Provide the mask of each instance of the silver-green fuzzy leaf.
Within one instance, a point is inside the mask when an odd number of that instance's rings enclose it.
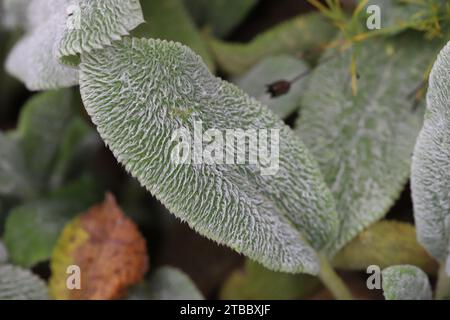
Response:
[[[359,77],[357,94],[353,95],[350,70],[352,55],[351,49],[344,52],[329,52],[323,63],[313,72],[301,105],[301,116],[297,126],[299,134],[319,162],[328,184],[336,200],[338,212],[341,216],[341,225],[339,237],[330,250],[335,253],[361,231],[384,216],[402,191],[410,173],[411,155],[422,121],[422,112],[420,107],[415,107],[414,94],[435,55],[434,45],[430,44],[424,47],[423,42],[407,36],[390,42],[378,39],[366,42],[355,52],[357,59]]]
[[[41,279],[34,275],[28,270],[10,265],[0,265],[0,300],[44,300],[48,299],[47,288],[45,283]]]
[[[86,108],[103,139],[108,145],[120,163],[152,193],[158,197],[173,213],[203,235],[246,255],[273,270],[317,274],[318,262],[315,251],[324,248],[336,236],[337,218],[332,197],[324,183],[317,165],[299,139],[267,108],[245,94],[238,88],[213,76],[199,57],[188,48],[179,44],[156,40],[125,39],[106,49],[82,56],[80,83],[81,94]],[[278,129],[280,133],[279,154],[279,170],[273,175],[261,175],[258,166],[242,165],[186,165],[173,163],[170,156],[175,143],[170,140],[174,132],[183,128],[193,132],[194,121],[202,121],[204,131],[213,128],[222,132],[226,129]]]
[[[394,266],[387,268],[382,271],[382,286],[386,300],[432,300],[432,290],[427,275],[420,269],[414,266],[408,265],[400,265],[398,266]]]
[[[204,299],[201,293],[189,277],[181,271],[172,267],[163,267],[158,269],[150,279],[149,282],[146,282],[134,288],[128,297],[128,300],[202,300]]]
[[[72,107],[73,99],[72,91],[66,89],[55,91],[51,91],[38,94],[32,97],[26,104],[20,116],[18,127],[18,133],[20,137],[27,165],[31,173],[42,187],[48,184],[48,176],[52,168],[66,130],[73,115]]]
[[[8,136],[0,132],[0,195],[16,197],[27,197],[34,193],[33,186],[26,166],[24,157],[18,141],[14,138],[8,135]]]
[[[430,77],[427,98],[427,108],[424,125],[418,139],[414,152],[412,168],[412,192],[414,207],[414,212],[419,242],[438,260],[442,262],[446,259],[449,251],[450,237],[450,42],[441,52],[434,66]]]
[[[76,0],[68,1],[70,6],[68,10],[71,15],[67,22],[58,47],[58,58],[73,56],[82,53],[102,48],[109,45],[114,41],[120,39],[139,25],[144,22],[141,6],[139,0]]]
[[[0,3],[0,10],[2,21],[1,25],[6,28],[9,29],[20,27],[24,28],[26,19],[27,9],[31,1],[32,0],[2,0]]]
[[[285,55],[278,56],[267,58],[254,67],[244,76],[238,79],[235,83],[248,94],[256,98],[261,102],[266,105],[276,114],[282,118],[288,116],[299,108],[301,98],[305,90],[305,78],[299,80],[292,84],[288,93],[279,97],[272,97],[267,91],[267,86],[279,80],[291,81],[301,74],[307,72],[309,68],[304,62],[291,56]]]

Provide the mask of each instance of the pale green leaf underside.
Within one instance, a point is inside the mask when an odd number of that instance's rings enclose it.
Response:
[[[82,56],[80,83],[82,97],[86,108],[103,139],[108,145],[120,163],[152,193],[158,197],[173,213],[203,235],[228,246],[258,261],[270,269],[291,272],[318,273],[318,264],[314,248],[319,251],[334,238],[337,224],[333,200],[321,177],[318,167],[298,138],[268,109],[236,87],[213,76],[198,56],[188,48],[179,44],[156,40],[123,39],[107,49]],[[242,165],[177,165],[170,160],[174,144],[171,140],[172,134],[182,127],[192,132],[194,121],[203,121],[203,129],[280,129],[280,148],[279,171],[274,175],[262,176],[258,166]]]
[[[234,75],[241,75],[248,71],[251,67],[265,58],[279,54],[290,54],[298,56],[310,56],[307,58],[317,58],[316,50],[320,48],[334,38],[336,28],[324,17],[320,14],[313,13],[306,15],[302,15],[282,23],[257,36],[250,43],[231,43],[211,38],[210,43],[211,49],[218,63],[225,72]]]
[[[199,26],[211,28],[216,36],[226,36],[232,29],[236,27],[255,5],[259,0],[184,0],[184,2],[189,11],[195,19],[195,20]]]
[[[417,142],[414,152],[412,170],[412,191],[415,220],[417,228],[419,242],[437,259],[442,262],[447,258],[450,241],[450,124],[450,44],[447,45],[440,54],[434,66],[430,77],[427,98],[427,110],[425,118],[425,122]]]
[[[387,268],[382,271],[382,286],[386,300],[432,300],[432,290],[427,275],[420,269],[414,266],[408,265],[399,265]]]
[[[94,49],[99,49],[111,44],[114,40],[119,40],[122,36],[126,35],[140,24],[144,22],[141,6],[139,0],[65,0],[68,5],[75,5],[79,7],[79,13],[75,10],[66,26],[61,38],[58,48],[58,56],[61,57],[77,55],[85,52],[89,52]]]
[[[279,97],[272,97],[267,91],[267,85],[275,82],[281,80],[291,81],[299,75],[308,71],[308,66],[300,60],[288,55],[280,55],[265,59],[256,65],[244,76],[236,80],[235,84],[242,89],[248,94],[256,98],[261,102],[266,105],[276,114],[281,118],[285,118],[298,109],[300,105],[300,101],[305,89],[305,78],[299,80],[294,83],[287,94]]]
[[[189,277],[181,271],[172,267],[160,267],[150,279],[149,282],[145,282],[133,289],[128,298],[128,300],[202,300],[204,299],[201,293]]]
[[[352,94],[350,68],[352,54],[350,50],[339,53],[334,51],[328,52],[326,60],[313,73],[302,101],[301,114],[298,124],[298,132],[318,161],[327,182],[336,200],[338,212],[341,216],[341,225],[339,237],[331,251],[336,252],[361,231],[384,216],[401,192],[409,176],[411,155],[422,121],[421,108],[414,109],[413,91],[420,85],[427,68],[435,53],[433,45],[424,46],[422,42],[410,37],[397,38],[391,43],[380,40],[365,42],[356,53],[359,77],[357,95]]]
[[[41,279],[34,275],[30,271],[10,265],[0,265],[0,300],[48,300],[47,288],[45,284]]]

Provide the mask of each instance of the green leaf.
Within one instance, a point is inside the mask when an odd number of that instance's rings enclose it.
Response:
[[[28,89],[32,91],[45,90],[63,87],[70,87],[78,84],[78,71],[61,65],[54,53],[55,49],[60,38],[61,29],[63,28],[65,19],[65,9],[63,1],[56,1],[59,3],[58,10],[59,14],[42,13],[45,18],[38,25],[33,25],[30,29],[14,47],[7,58],[5,67],[8,72],[25,84]],[[32,22],[35,11],[30,8],[27,20]],[[43,9],[47,7],[46,2],[56,0],[33,0],[42,4]],[[40,11],[38,11],[37,16],[41,17]]]
[[[189,11],[199,26],[212,28],[214,34],[220,37],[229,34],[232,29],[238,25],[255,5],[259,0],[184,0],[184,2]]]
[[[210,70],[214,71],[214,62],[210,55],[208,47],[205,41],[200,34],[185,7],[182,0],[144,0],[143,7],[146,23],[133,32],[133,36],[137,37],[152,38],[158,38],[164,40],[170,40],[178,42],[188,46],[203,58]]]
[[[441,52],[431,72],[427,97],[427,108],[424,125],[416,144],[413,157],[411,186],[414,206],[414,213],[419,242],[438,260],[442,262],[446,259],[449,252],[450,236],[450,196],[448,186],[450,179],[450,134],[450,118],[449,114],[450,100],[450,42]]]
[[[72,119],[68,125],[62,137],[57,155],[54,164],[50,180],[50,184],[52,189],[60,187],[73,171],[76,173],[82,172],[83,167],[93,155],[95,152],[95,148],[99,145],[100,139],[98,136],[97,132],[88,125],[85,120],[77,116]]]
[[[48,177],[52,169],[66,130],[74,113],[72,108],[73,96],[72,92],[67,89],[56,91],[50,91],[35,95],[27,102],[20,116],[18,127],[18,131],[27,165],[31,173],[40,186],[47,187],[48,181]]]
[[[3,242],[1,240],[0,243],[0,265],[5,264],[9,259],[8,252]]]
[[[236,271],[229,277],[221,291],[220,298],[226,300],[291,300],[306,299],[318,291],[321,287],[320,281],[315,277],[303,274],[297,275],[275,272],[269,270],[254,262],[247,260],[244,271],[240,270]]]
[[[25,204],[12,210],[8,216],[5,227],[4,241],[9,251],[11,262],[24,267],[31,267],[37,263],[49,259],[60,233],[64,227],[71,219],[94,203],[96,199],[96,193],[91,181],[82,180],[61,190],[54,195],[46,199],[40,200]]]
[[[0,265],[0,300],[45,300],[49,299],[48,296],[46,284],[41,279],[34,275],[30,271],[10,265]]]
[[[25,27],[25,23],[27,14],[27,10],[30,2],[30,0],[2,0],[0,3],[0,10],[2,21],[1,25],[8,29],[12,29],[21,27]]]
[[[35,193],[33,183],[30,178],[30,175],[27,169],[23,153],[17,140],[0,132],[0,195],[23,198],[31,196]]]
[[[120,163],[172,212],[201,234],[246,255],[271,269],[290,272],[318,273],[318,262],[314,249],[320,250],[333,240],[337,227],[337,219],[332,198],[322,179],[316,163],[293,132],[263,105],[249,97],[236,87],[212,75],[200,58],[185,46],[158,40],[124,39],[107,49],[82,56],[81,71],[81,91],[84,104],[100,134]],[[178,142],[170,140],[179,129],[191,132],[200,119],[204,130],[213,128],[222,132],[229,128],[246,130],[250,129],[279,130],[279,159],[278,170],[271,175],[261,174],[262,165],[248,165],[204,164],[194,165],[178,164],[172,160],[173,150]]]
[[[415,107],[417,102],[412,97],[420,85],[429,64],[435,57],[435,45],[431,42],[424,45],[423,41],[412,36],[399,37],[391,40],[376,39],[366,42],[354,52],[351,49],[343,52],[331,50],[310,77],[308,88],[302,100],[301,116],[297,125],[299,134],[319,162],[321,169],[337,203],[337,210],[341,217],[340,234],[330,252],[336,252],[363,230],[384,216],[401,193],[410,174],[411,153],[422,122],[421,108]],[[358,76],[356,96],[353,92],[350,69],[353,53],[356,55]]]
[[[236,85],[242,89],[248,94],[256,98],[261,102],[266,105],[276,114],[283,119],[288,116],[299,108],[301,98],[305,90],[305,78],[297,81],[292,85],[288,93],[279,97],[272,97],[267,91],[267,85],[271,84],[277,81],[282,80],[291,81],[301,74],[308,72],[308,66],[302,61],[286,55],[280,55],[274,57],[266,58],[255,66],[244,76],[235,81]]]
[[[386,268],[393,265],[408,264],[417,266],[429,274],[437,274],[438,265],[418,243],[416,239],[416,234],[414,226],[407,223],[392,221],[382,221],[372,225],[367,229],[363,231],[342,249],[336,256],[333,261],[333,266],[339,269],[361,271],[365,271],[369,265],[377,265],[381,268]]]
[[[128,300],[202,300],[204,299],[201,293],[188,276],[176,268],[170,267],[160,267],[153,275],[148,282],[144,282],[132,289],[128,296]]]
[[[118,40],[123,36],[128,35],[129,31],[133,30],[139,25],[144,22],[141,6],[139,0],[76,0],[73,15],[65,28],[58,46],[58,57],[74,56],[85,52],[89,52],[95,49],[99,49],[109,45],[114,41]],[[67,8],[69,3],[66,0],[65,7]],[[146,0],[145,2],[155,2],[154,0],[150,1]]]
[[[312,56],[317,57],[317,53],[312,51],[319,49],[333,38],[335,34],[335,28],[328,22],[326,18],[319,14],[313,13],[314,14],[303,15],[280,24],[266,32],[259,35],[248,44],[232,43],[225,42],[212,38],[210,40],[210,47],[220,67],[226,72],[232,75],[242,75],[254,65],[267,57],[280,54],[305,55],[313,52]]]
[[[387,268],[382,271],[382,286],[386,300],[432,300],[432,293],[430,284],[427,275],[420,269],[414,266],[408,265],[401,265],[397,266],[394,266]]]

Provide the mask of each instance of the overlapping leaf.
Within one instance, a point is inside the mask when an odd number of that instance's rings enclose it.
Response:
[[[203,27],[210,27],[216,36],[225,36],[235,27],[236,27],[255,5],[259,0],[184,0],[184,2],[189,11],[193,16],[198,24]]]
[[[77,54],[100,48],[118,39],[143,22],[139,0],[33,0],[27,13],[28,32],[18,43],[11,52],[6,63],[7,71],[24,82],[30,90],[44,90],[63,87],[68,87],[78,84],[78,70],[61,65],[60,60],[65,63],[75,65],[78,59]]]
[[[283,23],[259,35],[248,44],[236,43],[230,43],[214,39],[210,39],[211,48],[220,67],[229,74],[236,75],[242,75],[254,65],[267,57],[279,54],[306,55],[311,61],[320,56],[319,51],[335,34],[335,28],[324,17],[319,14],[313,13],[314,14],[303,15]]]
[[[282,118],[284,118],[297,110],[300,105],[300,101],[305,89],[305,78],[299,79],[292,84],[288,93],[278,97],[272,97],[267,91],[268,85],[281,80],[289,81],[293,80],[300,75],[308,71],[308,66],[302,61],[286,55],[279,55],[281,56],[270,57],[264,60],[255,66],[244,76],[235,81],[236,85],[238,86],[251,96],[255,97],[261,102],[266,105],[276,114]]]
[[[0,265],[0,300],[44,300],[48,299],[47,288],[45,284],[41,279],[34,275],[30,271],[10,265]]]
[[[432,300],[432,293],[430,284],[427,275],[420,269],[414,266],[408,265],[401,265],[397,266],[394,266],[387,268],[382,271],[382,286],[386,300]]]
[[[341,216],[340,234],[331,251],[336,252],[366,227],[383,217],[402,191],[410,172],[410,159],[422,120],[422,112],[414,98],[417,89],[422,82],[428,66],[436,55],[436,44],[423,45],[422,41],[409,35],[391,40],[376,39],[367,42],[355,52],[357,59],[357,94],[353,90],[350,69],[353,53],[349,50],[341,52],[331,50],[321,65],[311,75],[307,91],[302,102],[301,117],[298,123],[298,132],[318,161],[326,180],[336,199],[338,212]]]
[[[450,175],[450,117],[449,113],[450,101],[450,44],[447,45],[440,54],[434,66],[430,77],[427,98],[427,108],[424,125],[418,139],[414,152],[412,170],[412,193],[414,205],[414,212],[419,241],[435,258],[442,262],[446,259],[449,251],[450,237],[450,195],[449,191]]]
[[[318,273],[318,263],[314,249],[321,250],[333,240],[338,225],[332,198],[322,179],[316,164],[302,144],[284,124],[264,106],[232,85],[213,76],[198,56],[182,45],[156,40],[125,39],[106,49],[82,56],[80,86],[83,100],[86,108],[102,137],[125,168],[166,205],[169,210],[203,235],[245,254],[272,269],[293,272]],[[193,132],[194,122],[201,120],[204,129],[243,129],[279,130],[279,169],[272,175],[261,175],[261,166],[245,165],[206,164],[192,165],[176,164],[171,158],[175,142],[171,140],[173,134],[181,128]]]
[[[171,267],[160,267],[149,280],[144,282],[133,289],[128,296],[128,300],[203,300],[203,297],[201,293],[189,277],[178,269]]]

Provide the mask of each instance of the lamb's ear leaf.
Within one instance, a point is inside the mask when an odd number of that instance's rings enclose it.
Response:
[[[196,54],[183,45],[164,41],[132,38],[116,42],[109,48],[82,55],[80,87],[85,106],[100,134],[121,164],[177,216],[201,234],[241,252],[271,269],[292,272],[318,273],[318,262],[315,250],[321,250],[334,239],[338,225],[333,199],[322,178],[316,163],[296,135],[264,106],[233,85],[214,77]],[[183,143],[189,143],[192,131],[215,129],[219,131],[219,136],[229,128],[233,129],[271,131],[274,136],[279,135],[279,143],[273,140],[279,148],[279,161],[274,171],[260,165],[199,164],[176,162],[179,133],[183,136]],[[195,163],[203,157],[196,152]],[[190,146],[185,153],[191,160]]]
[[[199,26],[211,28],[215,35],[220,37],[225,36],[242,21],[252,8],[257,4],[258,0],[184,0],[184,2],[189,11]]]
[[[55,91],[49,91],[33,96],[25,105],[23,110],[20,115],[18,127],[18,134],[20,138],[28,168],[40,186],[47,186],[48,182],[48,177],[52,168],[65,132],[70,122],[73,118],[73,95],[71,90],[66,89]]]
[[[58,58],[65,58],[63,62],[71,64],[75,61],[78,61],[74,56],[110,45],[113,41],[118,40],[123,36],[128,35],[130,31],[134,29],[139,25],[144,22],[143,14],[139,0],[78,0],[76,5],[66,6],[65,11],[66,17],[66,21],[57,52]],[[158,2],[156,1],[144,1],[147,2]],[[71,57],[73,59],[66,59]]]
[[[0,2],[0,13],[2,21],[0,27],[4,27],[8,29],[21,28],[26,28],[25,22],[26,24],[27,9],[30,3],[30,0],[4,0]]]
[[[17,265],[24,267],[31,267],[35,264],[49,259],[51,255],[60,233],[68,222],[79,213],[86,209],[99,198],[93,181],[89,179],[83,179],[58,190],[56,194],[44,199],[31,202],[15,208],[8,215],[5,226],[4,241],[8,249],[10,257],[10,261]]]
[[[386,268],[393,265],[409,264],[418,266],[428,274],[437,274],[438,264],[434,259],[430,257],[423,247],[416,241],[416,231],[413,225],[408,223],[386,220],[374,224],[360,233],[340,251],[333,259],[333,266],[338,269],[361,271],[365,271],[369,265],[377,265],[381,268]]]
[[[314,52],[332,39],[335,35],[336,28],[324,17],[321,14],[314,13],[306,15],[303,15],[284,22],[265,32],[259,35],[248,44],[235,43],[231,43],[212,38],[209,39],[211,49],[216,59],[222,70],[232,75],[241,75],[247,71],[254,65],[267,57],[279,54],[299,54],[303,53],[307,57],[311,53],[311,57],[316,57],[319,55]]]
[[[162,267],[157,270],[148,281],[146,280],[132,289],[128,296],[128,300],[202,300],[204,299],[202,294],[189,277],[181,271],[172,267]]]
[[[40,278],[33,274],[28,270],[18,267],[6,264],[7,265],[0,265],[0,300],[45,300],[49,299],[46,284]]]
[[[9,255],[7,250],[3,242],[1,240],[0,242],[0,265],[5,264],[9,259]]]
[[[450,105],[450,43],[443,49],[434,65],[430,77],[427,98],[427,107],[424,125],[417,141],[413,157],[411,186],[414,206],[414,213],[419,242],[437,259],[442,262],[446,259],[449,252],[450,234],[450,213],[448,209],[450,205],[450,195],[448,189],[450,178],[450,173],[448,169],[450,165],[450,117],[449,113]]]
[[[152,1],[143,1],[143,7],[144,15],[146,22],[138,28],[132,33],[133,37],[142,38],[155,38],[179,42],[189,47],[202,57],[212,72],[215,70],[214,62],[210,54],[208,46],[206,42],[196,27],[184,5],[182,0],[156,0]]]
[[[426,274],[420,269],[411,265],[400,265],[387,268],[382,271],[382,284],[384,295],[386,300],[432,300],[432,292],[429,280]]]
[[[272,57],[265,59],[256,65],[244,76],[239,78],[233,82],[248,94],[256,98],[261,102],[266,105],[276,114],[281,118],[285,118],[294,112],[299,108],[301,98],[305,90],[305,78],[299,80],[292,84],[286,93],[277,97],[272,97],[268,90],[268,86],[278,81],[291,81],[299,75],[308,71],[308,67],[304,62],[289,55],[281,55]]]
[[[247,260],[244,270],[238,270],[231,274],[221,291],[220,298],[227,300],[294,300],[305,299],[318,292],[321,288],[321,284],[318,278],[310,275],[302,274],[295,275],[271,271],[254,262]]]
[[[403,190],[410,173],[411,156],[416,138],[420,130],[423,115],[420,103],[415,98],[417,89],[423,81],[428,67],[436,55],[435,44],[431,42],[424,46],[423,41],[416,38],[413,33],[390,40],[378,39],[366,41],[363,46],[356,48],[357,70],[359,76],[357,93],[352,85],[350,68],[353,53],[351,49],[343,52],[332,50],[327,53],[323,61],[312,74],[301,104],[301,116],[297,125],[297,131],[318,161],[326,180],[336,199],[338,212],[341,216],[341,231],[332,251],[336,252],[365,228],[383,217]]]
[[[17,138],[0,132],[0,195],[24,198],[34,195],[36,191],[26,165],[24,155]]]

